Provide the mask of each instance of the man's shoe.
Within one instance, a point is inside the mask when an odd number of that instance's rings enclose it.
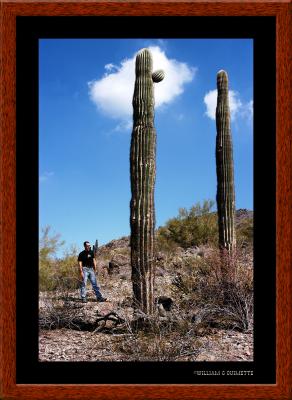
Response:
[[[82,303],[87,303],[87,299],[86,298],[82,298]]]
[[[97,302],[106,302],[107,300],[107,298],[101,297],[102,298],[97,298]]]

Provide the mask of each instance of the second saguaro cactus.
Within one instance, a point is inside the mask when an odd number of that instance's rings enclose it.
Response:
[[[96,239],[94,246],[93,244],[93,250],[95,258],[97,256],[98,246],[98,240]]]
[[[226,71],[220,70],[217,74],[217,89],[218,93],[217,97],[216,120],[217,135],[216,140],[216,160],[217,182],[217,203],[218,215],[219,237],[219,249],[226,250],[230,255],[236,246],[235,223],[235,201],[234,178],[233,155],[233,149],[230,122],[230,118],[228,82],[228,77]]]
[[[131,248],[132,281],[133,285],[134,303],[134,308],[141,311],[146,314],[152,314],[154,310],[154,270],[155,266],[154,253],[154,236],[155,220],[154,197],[154,190],[156,170],[156,134],[154,124],[154,91],[153,82],[159,82],[165,77],[162,70],[152,73],[152,57],[149,49],[143,49],[136,55],[136,76],[133,100],[133,128],[131,141],[130,156],[131,190],[132,195],[130,204]]]

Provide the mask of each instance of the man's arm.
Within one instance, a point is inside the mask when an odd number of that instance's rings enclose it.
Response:
[[[83,272],[82,265],[82,261],[78,261],[79,265],[80,274],[83,280]]]
[[[93,264],[94,264],[93,268],[96,273],[96,260],[93,256]]]

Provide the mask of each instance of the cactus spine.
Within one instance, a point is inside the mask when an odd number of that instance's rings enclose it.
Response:
[[[226,72],[222,70],[217,73],[217,86],[218,94],[217,98],[216,119],[217,136],[216,139],[216,160],[217,182],[217,197],[216,195],[218,214],[219,240],[219,246],[221,250],[226,250],[230,255],[236,246],[235,223],[235,199],[234,180],[233,153],[231,132],[230,123],[230,114],[228,94],[228,77]]]
[[[130,205],[131,249],[132,278],[135,310],[140,310],[146,314],[152,314],[154,310],[154,299],[153,295],[154,287],[154,236],[155,220],[154,197],[154,190],[156,170],[156,134],[154,126],[154,94],[153,81],[157,82],[163,79],[163,75],[162,71],[152,77],[152,56],[148,49],[143,49],[137,54],[136,61],[136,76],[133,100],[133,128],[131,141],[130,156],[131,190],[132,196]]]

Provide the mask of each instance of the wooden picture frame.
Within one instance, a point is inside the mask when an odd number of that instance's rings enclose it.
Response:
[[[85,399],[210,399],[288,399],[292,398],[291,383],[291,336],[291,312],[292,308],[291,295],[291,189],[291,124],[289,118],[289,102],[291,94],[291,72],[290,65],[291,49],[289,39],[291,20],[288,2],[229,2],[224,2],[148,2],[113,2],[57,2],[45,3],[33,1],[25,3],[4,1],[2,5],[1,14],[2,23],[1,28],[2,39],[1,58],[2,70],[1,115],[2,124],[1,141],[1,285],[1,346],[0,393],[2,399],[64,399],[68,398]],[[16,280],[16,217],[17,213],[16,204],[16,96],[17,92],[16,79],[16,17],[23,16],[101,16],[216,16],[220,17],[247,16],[275,17],[276,21],[276,251],[276,384],[107,384],[51,384],[17,383],[16,366],[17,362],[16,343],[17,320],[15,317],[17,301]],[[27,260],[23,259],[25,269]]]

